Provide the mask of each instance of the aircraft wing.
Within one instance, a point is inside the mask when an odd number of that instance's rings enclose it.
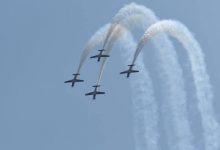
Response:
[[[97,58],[99,56],[97,55],[93,56],[89,57],[91,58]]]
[[[83,82],[84,80],[77,79],[76,82]]]
[[[129,72],[127,71],[123,71],[125,72],[121,72],[120,74],[125,74]]]
[[[100,92],[98,90],[96,94],[105,94],[105,92]]]
[[[89,92],[91,93],[87,93],[84,95],[94,95],[94,92]]]
[[[111,57],[108,55],[101,55],[101,57]]]
[[[140,72],[137,70],[132,70],[130,71],[134,73],[135,72]]]
[[[63,82],[65,83],[69,83],[74,81],[72,80],[68,80],[68,81]]]

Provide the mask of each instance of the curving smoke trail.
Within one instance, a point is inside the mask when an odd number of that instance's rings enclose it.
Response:
[[[127,49],[126,51],[122,51],[122,57],[128,62],[133,49],[135,49],[135,43],[132,36],[128,30],[135,28],[133,27],[144,29],[144,30],[149,27],[138,44],[133,59],[132,64],[136,63],[136,64],[141,71],[136,80],[131,81],[135,114],[135,125],[137,150],[146,149],[156,150],[159,149],[158,140],[158,133],[157,129],[158,119],[158,109],[157,102],[154,100],[152,82],[144,66],[142,56],[138,58],[139,55],[146,42],[151,39],[154,35],[160,33],[160,35],[153,38],[152,41],[157,50],[160,61],[162,72],[159,76],[165,81],[164,88],[165,94],[162,103],[162,113],[164,120],[165,129],[169,148],[172,150],[195,150],[194,146],[192,142],[193,137],[190,128],[189,122],[187,117],[186,102],[186,94],[184,88],[184,83],[182,75],[182,70],[177,60],[176,53],[171,43],[165,34],[161,34],[161,32],[165,32],[179,40],[187,51],[190,61],[196,89],[196,93],[198,100],[198,108],[201,114],[206,150],[218,150],[220,147],[219,141],[220,137],[219,123],[215,120],[215,115],[213,110],[212,101],[213,96],[208,74],[207,73],[203,54],[199,44],[194,38],[186,27],[177,21],[167,20],[161,21],[157,23],[158,19],[151,10],[135,3],[132,3],[122,8],[114,17],[112,23],[106,25],[95,33],[90,39],[86,45],[81,57],[77,72],[79,73],[86,59],[92,50],[99,44],[103,43],[103,48],[106,49],[105,54],[109,54],[119,39],[119,43],[123,45],[122,49]],[[97,83],[100,84],[107,58],[103,58]],[[172,127],[168,126],[172,123]]]
[[[179,40],[183,46],[187,51],[191,63],[191,67],[196,88],[196,93],[198,100],[198,108],[201,114],[203,130],[204,130],[204,134],[206,150],[219,150],[219,144],[220,135],[219,124],[217,123],[213,109],[212,101],[213,95],[209,77],[207,73],[204,59],[204,55],[201,48],[199,44],[195,39],[190,32],[184,25],[179,22],[171,20],[166,20],[156,23],[147,29],[144,35],[141,39],[138,45],[133,59],[133,63],[135,62],[139,54],[145,43],[149,40],[156,34],[163,32],[167,33],[171,36]]]
[[[182,70],[177,60],[176,53],[171,43],[165,35],[161,35],[161,36],[154,39],[153,42],[156,48],[161,61],[161,65],[162,71],[164,75],[161,75],[161,77],[165,82],[166,86],[164,88],[168,94],[164,95],[165,99],[162,104],[165,123],[166,132],[168,139],[168,144],[170,149],[174,149],[185,150],[185,149],[192,150],[195,148],[192,144],[192,139],[193,137],[191,132],[189,123],[186,112],[187,112],[186,107],[186,94],[184,88],[184,83],[182,75]],[[130,29],[130,27],[134,27],[134,23],[138,27],[144,29],[159,20],[157,18],[151,10],[139,5],[133,3],[128,6],[133,9],[132,10],[136,9],[144,14],[140,18],[140,14],[137,20],[136,16],[129,19],[123,19],[121,24],[118,24],[117,27],[121,25],[125,28]],[[104,54],[109,54],[118,38],[122,35],[124,35],[117,31],[120,30],[120,27],[115,31],[111,34],[112,38],[110,38],[107,44],[107,52]],[[97,83],[99,84],[102,77],[103,72],[106,61],[106,58],[102,59],[99,77]],[[169,126],[170,122],[173,122],[174,129]],[[172,108],[170,110],[166,108]]]
[[[126,5],[122,8],[119,11],[115,16],[113,19],[112,24],[109,30],[104,43],[104,49],[106,50],[105,54],[109,54],[111,51],[114,44],[118,39],[120,36],[118,33],[122,27],[127,29],[132,30],[134,27],[143,29],[144,30],[151,24],[155,23],[157,20],[156,16],[155,15],[152,10],[148,9],[145,7],[141,5],[139,5],[135,3],[131,3],[131,4]],[[103,58],[101,62],[101,65],[98,79],[97,84],[100,84],[101,79],[103,74],[104,68],[107,58]]]
[[[152,150],[158,150],[159,148],[158,140],[159,136],[158,129],[158,106],[157,102],[154,97],[154,92],[152,82],[146,69],[145,68],[144,62],[142,56],[138,58],[137,63],[137,67],[142,70],[141,71],[132,81],[131,79],[132,98],[134,110],[134,126],[135,134],[136,150],[143,150],[147,149]],[[122,60],[125,65],[129,62],[130,62],[136,47],[136,43],[133,38],[130,32],[125,32],[122,37],[119,41]]]
[[[122,20],[121,24],[117,24],[114,28],[109,39],[109,41],[106,45],[105,51],[105,55],[109,55],[109,54],[112,50],[112,49],[117,41],[120,39],[123,34],[124,34],[125,30],[131,30],[135,27],[138,27],[142,29],[144,28],[144,30],[147,25],[148,27],[148,22],[144,19],[146,19],[146,15],[137,14]],[[100,81],[101,81],[105,66],[107,59],[108,58],[104,58],[106,57],[102,58],[100,70],[98,77],[97,84],[100,85]],[[145,22],[145,26],[144,24]]]
[[[86,59],[94,48],[98,46],[99,44],[104,42],[104,40],[107,35],[107,33],[110,27],[110,24],[107,24],[105,25],[101,28],[90,38],[85,47],[81,55],[80,61],[77,71],[77,73],[80,73],[82,67]]]
[[[120,36],[123,36],[126,31],[126,28],[122,27],[124,26],[117,25],[114,29],[115,33],[118,33],[116,34],[112,34],[111,37],[112,40],[110,40],[107,46],[108,51],[107,49],[105,53],[107,55],[109,54],[109,50],[112,50],[113,46],[116,44],[117,40],[118,40],[122,37]],[[98,76],[97,85],[100,85],[100,83],[103,73],[104,69],[107,59],[105,56],[104,58],[102,58],[101,62],[100,71]]]
[[[106,44],[111,40],[112,33],[113,35],[115,31],[115,27],[120,24],[122,24],[122,22],[126,22],[125,20],[128,18],[130,18],[134,16],[140,15],[140,16],[144,15],[142,10],[144,9],[144,6],[138,5],[135,3],[131,3],[127,5],[126,5],[118,11],[118,13],[113,17],[110,28],[109,28],[108,32],[104,41],[103,48],[104,49],[106,48]],[[147,13],[151,13],[153,12],[149,12]],[[127,25],[129,25],[128,23]]]

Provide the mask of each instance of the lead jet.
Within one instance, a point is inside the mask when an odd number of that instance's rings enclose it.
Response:
[[[73,87],[74,86],[76,82],[83,82],[84,80],[77,79],[77,76],[81,75],[77,73],[78,74],[71,74],[75,76],[74,77],[72,80],[68,80],[63,83],[72,83],[71,87],[72,86]]]
[[[85,94],[86,96],[93,95],[93,100],[97,99],[96,98],[96,95],[103,94],[105,94],[105,92],[103,92],[97,91],[97,88],[101,86],[99,85],[94,85],[96,86],[91,86],[95,88],[93,92],[90,92]]]
[[[128,65],[129,67],[129,69],[120,73],[121,74],[127,74],[127,78],[129,78],[130,74],[133,73],[140,72],[137,70],[132,70],[132,69],[134,65],[135,64]]]
[[[104,51],[106,50],[102,49],[97,51],[101,52],[97,55],[89,57],[92,58],[98,58],[97,61],[99,62],[102,57],[111,57],[108,55],[104,55],[103,52]]]

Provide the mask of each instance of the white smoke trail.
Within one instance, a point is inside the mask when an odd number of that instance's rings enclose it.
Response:
[[[120,30],[120,26],[124,28],[126,28],[130,30],[135,27],[140,28],[144,30],[151,24],[156,22],[157,20],[156,16],[155,15],[152,11],[153,10],[148,9],[145,7],[141,5],[138,5],[134,3],[130,3],[132,4],[126,5],[121,9],[119,11],[115,16],[113,19],[112,24],[106,37],[105,43],[104,46],[106,50],[105,54],[109,54],[111,51],[114,44],[120,36],[119,34],[117,37],[117,35]],[[97,83],[98,84],[100,83],[103,73],[105,64],[107,59],[105,58],[103,58],[101,62],[100,72],[99,75]],[[120,33],[122,36],[121,32]]]
[[[219,141],[220,137],[220,133],[219,126],[218,122],[216,121],[212,103],[213,95],[209,77],[207,73],[204,59],[204,55],[201,48],[199,44],[195,39],[190,32],[184,25],[179,22],[171,20],[165,20],[157,23],[148,28],[144,35],[141,39],[137,47],[134,57],[133,62],[137,59],[137,57],[145,43],[150,39],[156,34],[162,32],[166,32],[171,36],[179,40],[187,51],[191,63],[191,67],[196,88],[196,93],[198,100],[198,108],[201,114],[202,122],[204,133],[205,140],[206,150],[219,150],[220,143]]]
[[[114,30],[117,25],[122,23],[123,22],[127,22],[123,20],[127,20],[125,19],[130,18],[134,16],[140,15],[144,15],[143,12],[144,6],[138,5],[134,3],[129,3],[131,4],[126,5],[118,11],[118,13],[114,16],[112,21],[106,37],[104,41],[103,48],[104,50],[106,46],[106,45],[109,41],[110,39],[111,41],[111,37],[114,32]],[[148,13],[152,13],[150,10]]]
[[[90,38],[85,47],[81,55],[81,57],[79,65],[77,71],[77,73],[80,73],[82,67],[86,59],[94,48],[96,47],[101,43],[103,43],[105,38],[106,38],[108,30],[109,30],[110,26],[110,24],[107,24],[105,25],[101,28]]]
[[[186,112],[187,112],[186,107],[186,94],[184,88],[184,82],[182,76],[182,70],[177,60],[176,53],[171,43],[165,35],[161,35],[161,36],[154,39],[154,44],[158,51],[161,62],[162,71],[165,76],[161,75],[167,86],[165,88],[169,87],[166,92],[169,93],[164,96],[165,98],[162,105],[164,112],[163,112],[167,134],[168,140],[168,144],[171,149],[188,150],[192,150],[195,148],[192,144],[192,134],[190,130],[190,127]],[[128,27],[133,27],[133,22],[138,27],[144,29],[159,20],[157,18],[151,10],[139,5],[133,4],[129,5],[132,10],[137,10],[143,13],[144,18],[140,19],[140,17],[137,22],[136,18],[130,19],[124,19],[120,25],[128,29],[131,29]],[[109,40],[106,54],[108,54],[112,49],[112,47],[116,39],[113,38]],[[106,59],[103,59],[102,62],[99,76],[98,81],[99,85],[103,72],[105,63],[106,63]],[[169,125],[170,119],[174,124],[174,130]],[[113,33],[118,35],[114,37],[120,38],[119,37],[118,31]],[[170,110],[166,108],[172,108]]]
[[[111,37],[112,40],[109,41],[107,48],[108,49],[106,53],[104,53],[108,55],[109,50],[112,50],[113,47],[119,38],[121,38],[122,34],[123,36],[126,31],[126,29],[119,25],[117,25],[114,29],[115,33],[118,33],[116,34],[112,34]],[[107,59],[105,56],[104,58],[102,58],[100,69],[99,75],[98,76],[97,85],[100,85],[100,83],[103,73],[104,69]]]
[[[135,128],[134,126],[135,134],[136,150],[158,150],[159,148],[158,140],[159,136],[158,129],[158,107],[157,102],[154,97],[152,82],[145,67],[142,56],[137,60],[137,66],[141,71],[141,73],[131,80],[132,98],[134,109],[134,122]],[[131,61],[132,56],[136,47],[136,43],[133,38],[130,32],[126,32],[119,41],[121,49],[121,56],[124,64],[127,66],[126,64]]]

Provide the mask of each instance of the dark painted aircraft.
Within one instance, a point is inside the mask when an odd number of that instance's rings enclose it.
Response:
[[[72,83],[71,87],[72,86],[73,87],[74,86],[76,82],[83,82],[84,80],[77,79],[77,76],[81,75],[77,73],[78,74],[71,74],[75,76],[74,77],[72,80],[68,80],[63,83]]]
[[[104,55],[103,52],[104,51],[106,50],[102,49],[97,51],[101,52],[97,55],[89,57],[92,58],[98,58],[97,61],[99,62],[102,57],[111,57],[108,55]]]
[[[132,69],[134,65],[135,64],[128,65],[129,67],[129,69],[120,73],[121,74],[127,74],[127,78],[129,78],[130,74],[133,73],[140,72],[137,70],[132,70]]]
[[[93,100],[97,99],[96,98],[96,95],[103,94],[105,94],[105,92],[103,92],[97,91],[97,88],[101,86],[99,85],[94,85],[96,86],[91,86],[95,88],[93,92],[86,93],[85,95],[87,96],[92,95],[93,96]]]

